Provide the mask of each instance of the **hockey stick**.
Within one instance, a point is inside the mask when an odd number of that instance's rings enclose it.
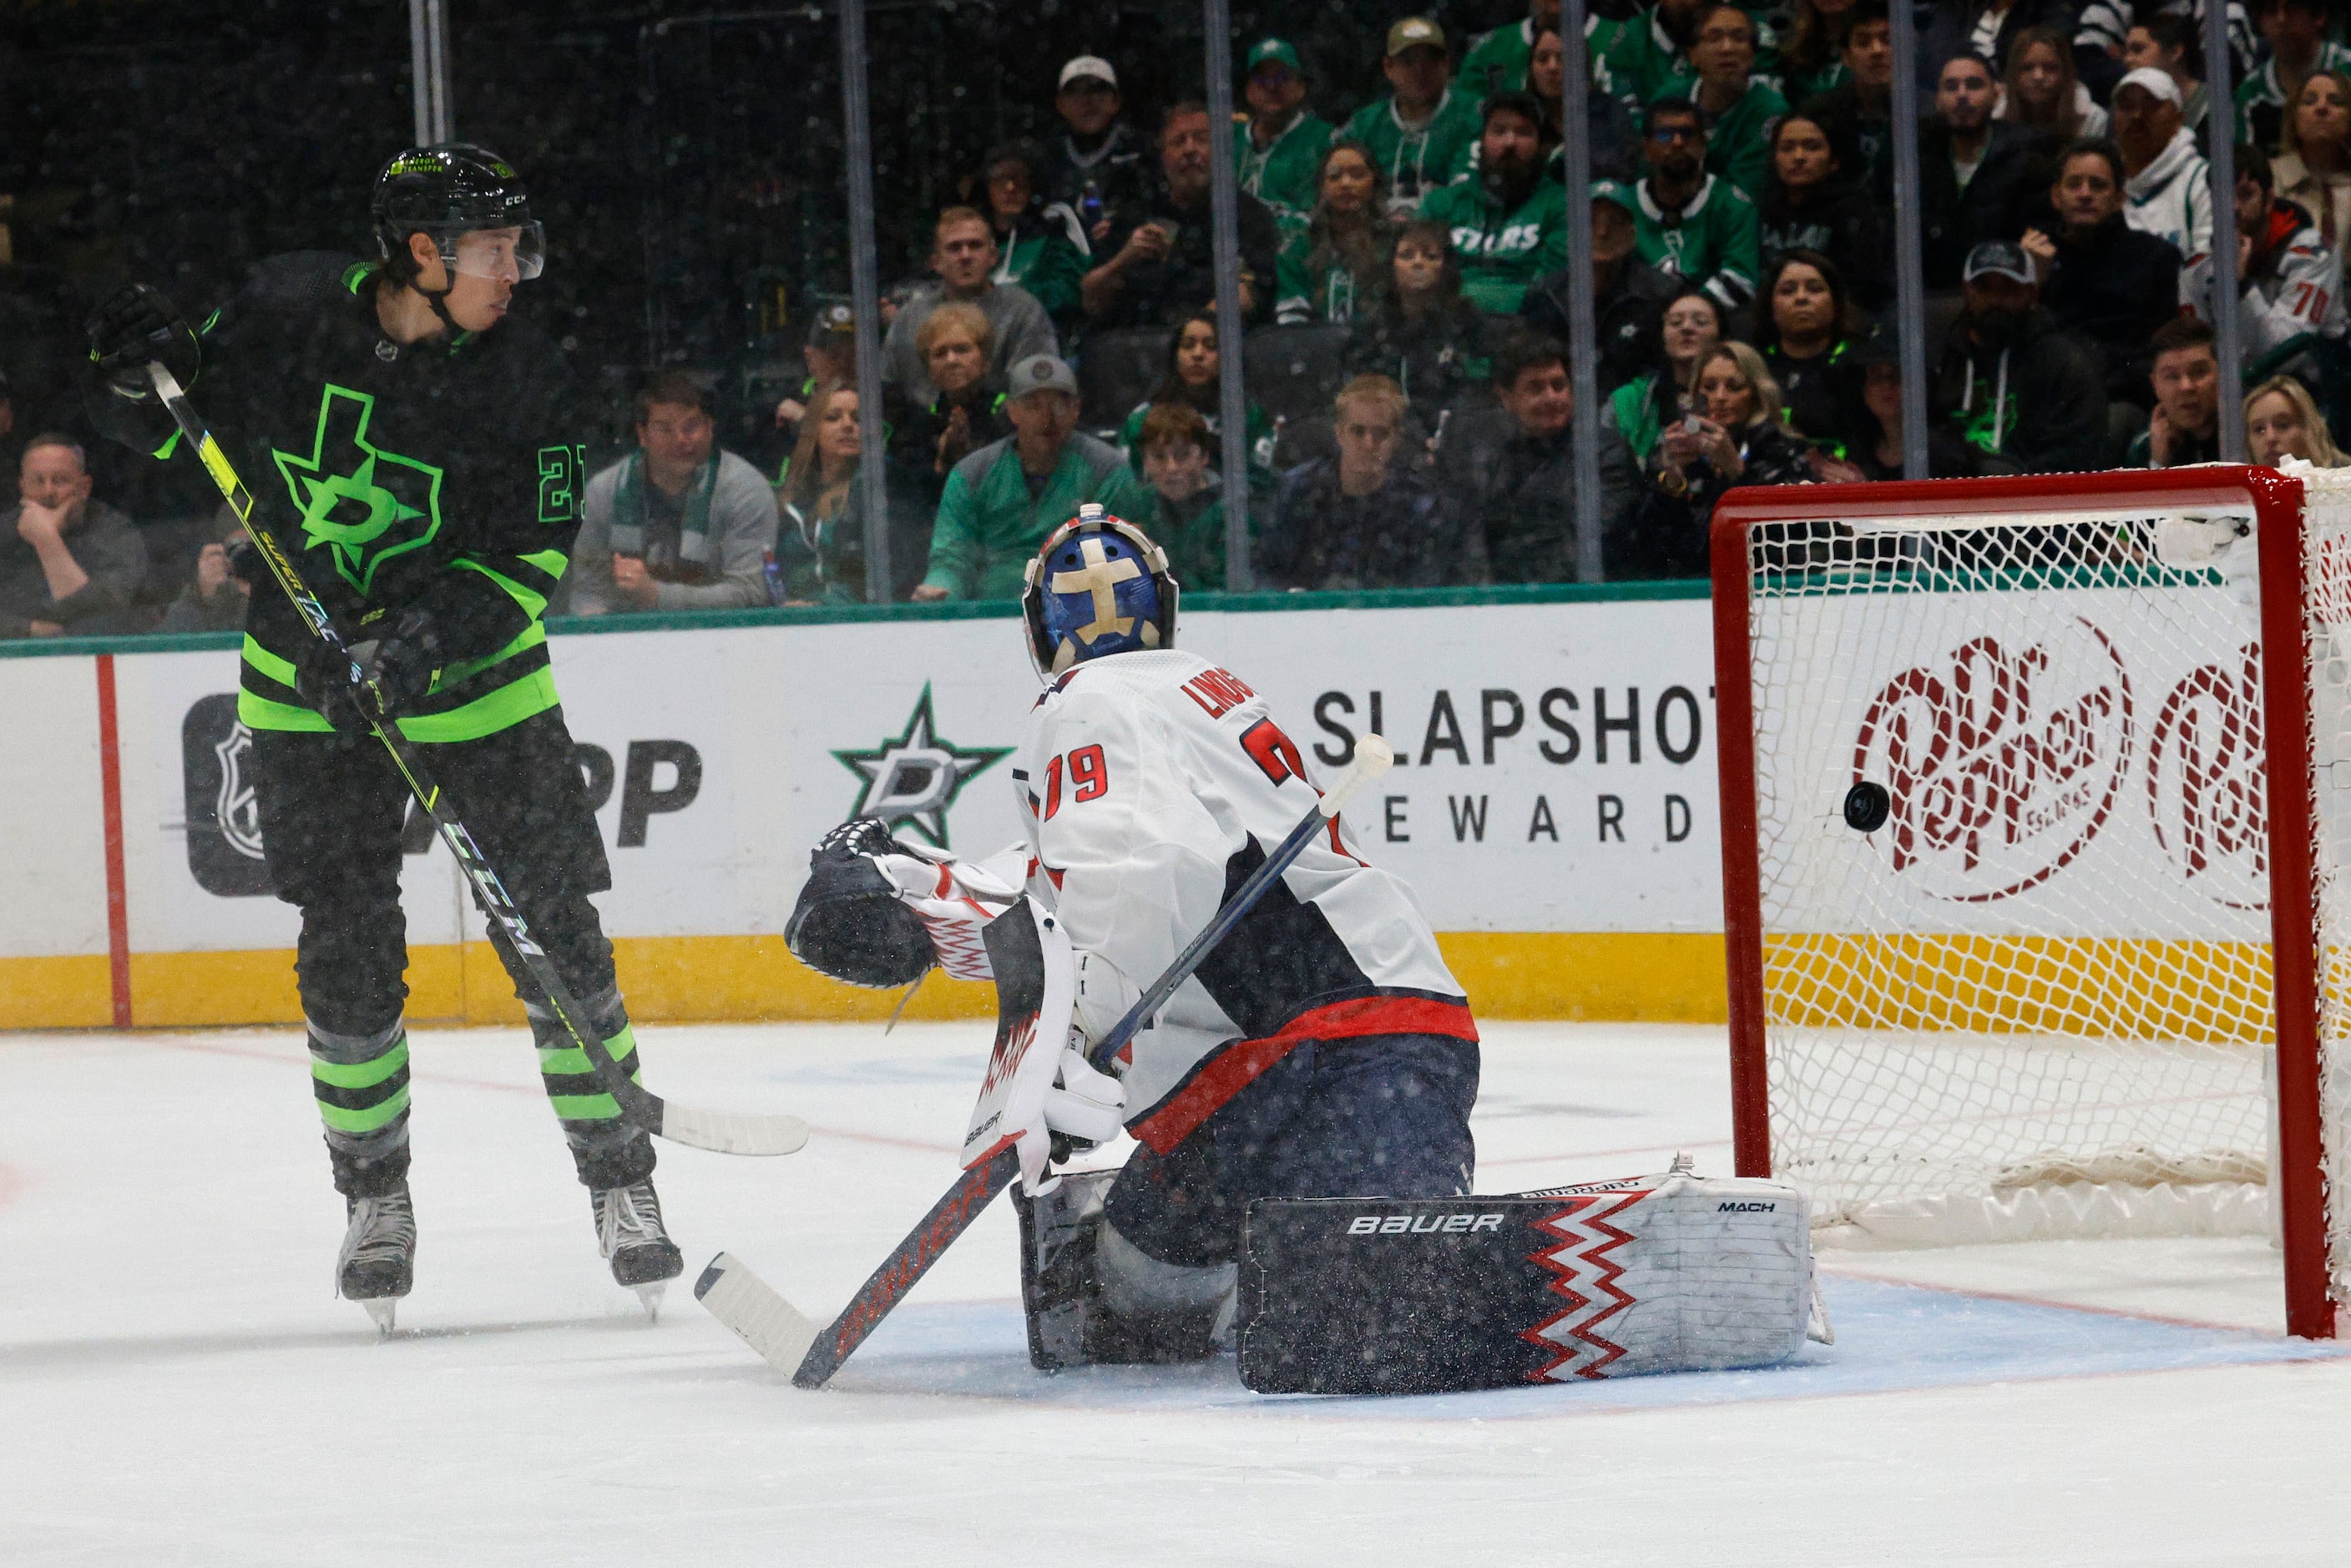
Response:
[[[505,934],[564,1030],[581,1051],[601,1086],[613,1097],[628,1119],[649,1134],[699,1149],[746,1155],[786,1155],[804,1146],[810,1134],[806,1122],[789,1114],[725,1113],[671,1103],[624,1075],[587,1021],[584,1010],[559,977],[493,868],[488,864],[413,742],[401,733],[396,722],[376,718],[371,726],[453,853],[483,909]],[[147,371],[159,396],[313,634],[350,663],[351,684],[366,689],[373,681],[350,656],[351,644],[308,587],[266,523],[227,455],[203,423],[170,370],[152,361]]]
[[[1019,1173],[1018,1151],[1009,1145],[965,1172],[876,1270],[831,1324],[820,1329],[730,1255],[718,1254],[695,1285],[696,1298],[778,1370],[791,1369],[796,1385],[821,1388],[943,1253]],[[1389,769],[1395,754],[1382,737],[1369,734],[1358,743],[1349,769],[1266,858],[1165,972],[1090,1052],[1089,1060],[1102,1069],[1155,1015],[1357,791]]]

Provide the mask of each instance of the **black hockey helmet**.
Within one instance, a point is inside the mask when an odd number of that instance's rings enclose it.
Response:
[[[450,274],[510,262],[517,281],[537,277],[544,268],[544,231],[531,214],[528,193],[517,171],[495,152],[466,142],[411,148],[390,160],[377,174],[371,203],[371,219],[382,257],[403,282],[414,279],[415,264],[408,247],[409,235],[421,231],[432,236]],[[500,246],[485,251],[481,261],[460,256],[459,237],[466,233],[508,229],[519,231],[510,252]]]

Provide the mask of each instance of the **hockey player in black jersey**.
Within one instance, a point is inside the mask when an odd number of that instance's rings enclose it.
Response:
[[[388,717],[418,744],[620,1069],[636,1076],[636,1051],[608,943],[588,897],[611,882],[552,678],[541,615],[566,567],[585,481],[577,397],[559,350],[528,321],[507,319],[516,287],[543,268],[544,239],[517,172],[486,149],[456,144],[411,149],[383,167],[374,191],[375,260],[306,252],[265,261],[230,304],[193,329],[158,289],[135,284],[112,296],[89,320],[93,413],[113,437],[167,458],[181,443],[144,368],[158,357],[201,404],[277,537],[374,676]],[[406,953],[398,884],[407,788],[360,709],[360,688],[257,570],[243,654],[238,715],[253,734],[261,829],[276,892],[303,913],[297,971],[333,1179],[349,1209],[337,1286],[386,1325],[412,1282],[416,1228],[407,1185],[410,1072],[402,1017]],[[492,923],[489,931],[531,1017],[546,1090],[590,1198],[601,1247],[620,1283],[652,1293],[682,1269],[653,1191],[651,1139],[623,1118]]]

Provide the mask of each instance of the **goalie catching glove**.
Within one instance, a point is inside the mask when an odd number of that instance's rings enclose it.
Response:
[[[935,965],[957,978],[984,979],[993,976],[980,932],[1022,896],[1017,883],[989,863],[967,862],[945,852],[896,841],[879,819],[858,817],[827,832],[810,854],[810,871],[785,929],[787,946],[803,963],[834,978],[863,987],[893,988],[909,985]]]
[[[1047,1160],[1116,1138],[1123,1129],[1124,1086],[1089,1064],[1076,1004],[1089,989],[1106,1001],[1133,998],[1108,966],[1090,966],[1074,953],[1050,916],[1029,904],[1017,883],[1023,852],[1017,848],[997,861],[976,862],[893,839],[881,820],[861,817],[830,831],[810,854],[810,873],[786,928],[787,945],[809,967],[852,984],[883,988],[907,986],[935,965],[956,978],[996,980],[1000,1009],[997,1041],[964,1152],[966,1165],[977,1164],[1008,1142],[1020,1146],[1024,1176],[1032,1188],[1044,1182]]]

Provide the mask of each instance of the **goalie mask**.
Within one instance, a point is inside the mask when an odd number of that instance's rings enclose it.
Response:
[[[1080,507],[1078,516],[1055,531],[1028,567],[1021,603],[1031,658],[1041,676],[1063,674],[1080,662],[1127,652],[1173,646],[1179,585],[1170,570],[1165,552],[1138,528],[1092,502]]]

